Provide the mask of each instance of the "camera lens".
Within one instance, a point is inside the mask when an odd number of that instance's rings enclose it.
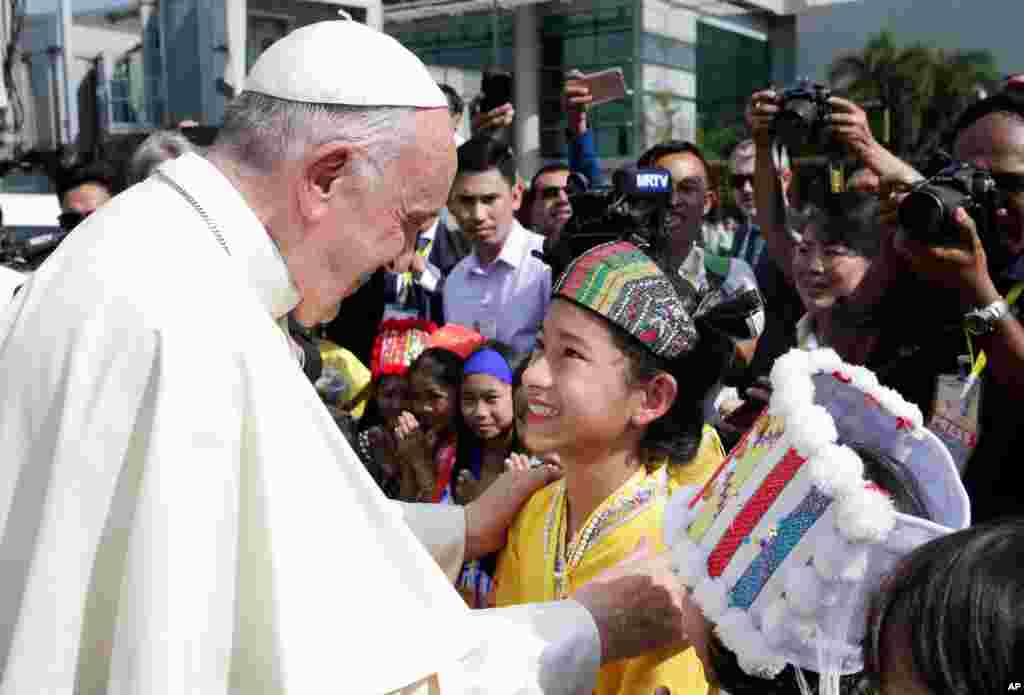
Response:
[[[946,212],[943,202],[939,196],[926,188],[921,188],[910,193],[900,204],[898,211],[900,225],[907,231],[911,238],[919,240],[927,240],[931,231],[938,231],[944,223]]]
[[[817,107],[813,101],[803,98],[786,101],[783,109],[776,118],[775,128],[778,138],[791,149],[797,149],[808,143],[810,138],[812,125],[816,120],[818,112]]]

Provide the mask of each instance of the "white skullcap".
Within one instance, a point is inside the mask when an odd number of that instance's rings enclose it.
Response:
[[[247,79],[244,90],[295,102],[357,106],[402,106],[426,108],[447,108],[447,99],[421,61],[395,39],[358,22],[349,20],[335,20],[316,23],[296,29],[267,48],[257,60]]]

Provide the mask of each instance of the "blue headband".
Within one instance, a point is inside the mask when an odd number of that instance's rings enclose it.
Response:
[[[488,374],[509,385],[513,384],[513,374],[510,366],[504,357],[498,352],[491,348],[484,348],[471,355],[465,363],[463,369],[463,376],[467,377],[474,374]]]

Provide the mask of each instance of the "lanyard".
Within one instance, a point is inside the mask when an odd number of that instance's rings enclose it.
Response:
[[[969,332],[964,329],[969,357],[972,367],[961,392],[961,401],[966,397],[980,377],[987,365],[987,356],[983,350],[978,352],[977,357],[975,357],[972,338]],[[1024,281],[1014,285],[1006,297],[1007,304],[1012,307],[1016,302],[1024,291]]]

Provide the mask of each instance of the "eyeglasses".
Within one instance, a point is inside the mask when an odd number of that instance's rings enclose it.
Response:
[[[751,174],[734,174],[730,176],[731,186],[738,189],[743,188],[748,183],[750,183],[752,187],[754,183],[754,176]]]
[[[58,217],[58,224],[64,231],[69,232],[82,222],[92,211],[84,213],[77,211],[67,211],[62,213]]]
[[[569,190],[569,186],[544,186],[540,191],[541,198],[546,201],[557,199],[564,191],[568,196]]]
[[[819,258],[823,266],[831,268],[847,259],[863,256],[856,251],[845,246],[832,244],[822,246],[818,244],[799,242],[794,246],[794,255],[804,262],[811,263],[815,257]]]

